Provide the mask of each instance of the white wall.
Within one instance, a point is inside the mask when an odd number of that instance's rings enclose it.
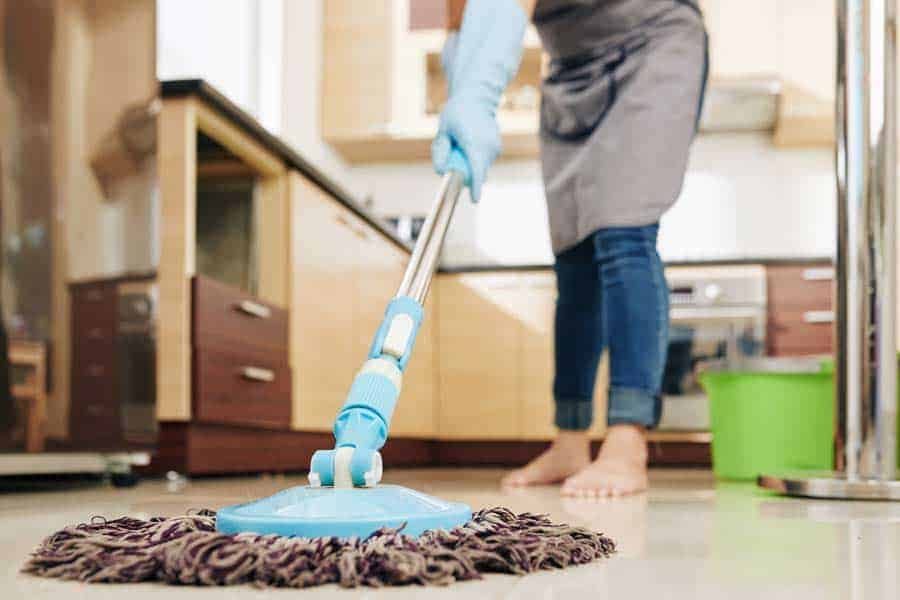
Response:
[[[662,220],[659,249],[666,260],[830,256],[834,251],[836,212],[832,153],[830,149],[782,150],[774,149],[767,133],[701,136],[696,140],[684,188],[674,208]],[[491,171],[478,207],[463,201],[447,239],[445,264],[490,263],[546,263],[552,261],[539,164],[535,161],[499,161]],[[359,166],[352,170],[358,187],[374,197],[374,210],[381,215],[425,213],[439,181],[428,163],[413,164]]]
[[[282,136],[318,167],[353,191],[358,192],[347,164],[322,138],[320,127],[323,33],[323,0],[289,0],[285,3],[283,36],[284,42],[283,75]]]
[[[157,0],[157,71],[159,79],[203,78],[260,120],[267,128],[277,133],[281,128],[282,27],[284,0]],[[287,5],[298,3],[294,0]]]

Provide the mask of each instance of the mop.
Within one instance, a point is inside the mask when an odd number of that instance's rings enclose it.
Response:
[[[475,579],[487,572],[518,574],[588,563],[608,556],[616,550],[612,539],[588,529],[550,522],[548,516],[513,512],[501,507],[474,512],[465,504],[449,502],[401,486],[381,485],[383,447],[417,333],[424,316],[423,306],[458,197],[467,180],[468,167],[463,156],[455,151],[451,170],[445,175],[436,200],[424,224],[396,297],[390,302],[369,351],[368,358],[356,376],[334,424],[335,448],[313,453],[307,485],[290,488],[258,501],[172,518],[95,520],[54,533],[35,551],[23,570],[36,575],[93,582],[123,583],[155,580],[175,584],[225,585],[249,583],[285,587],[305,587],[333,582],[349,588],[360,585],[445,584],[453,581]]]

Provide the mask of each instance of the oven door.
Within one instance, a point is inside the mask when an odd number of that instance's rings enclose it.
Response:
[[[718,359],[730,360],[763,355],[765,348],[766,320],[766,308],[757,306],[713,307],[674,307],[671,312],[670,337],[662,385],[663,407],[659,429],[669,431],[708,431],[710,427],[709,400],[698,382],[697,371],[701,362]]]

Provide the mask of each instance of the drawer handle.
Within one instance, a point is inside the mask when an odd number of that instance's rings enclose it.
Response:
[[[367,233],[363,228],[356,226],[352,223],[346,217],[342,215],[336,215],[335,220],[340,224],[347,228],[356,236],[361,239],[366,240],[370,239]]]
[[[818,324],[833,323],[835,319],[835,315],[834,311],[824,310],[819,311],[808,311],[803,313],[803,322],[810,324]]]
[[[101,340],[105,338],[104,332],[102,328],[96,327],[98,328],[93,328],[89,331],[88,336],[90,339],[97,340]]]
[[[245,300],[237,304],[236,308],[240,311],[248,315],[259,318],[266,319],[271,317],[271,309],[259,303],[247,300]]]
[[[804,270],[802,276],[804,281],[829,281],[834,279],[835,275],[835,269],[832,267],[823,267],[819,268],[808,268]]]
[[[241,369],[241,376],[249,380],[270,383],[275,380],[275,372],[269,369],[261,368],[260,367],[246,366]]]
[[[92,302],[96,302],[104,300],[104,292],[97,290],[89,290],[85,295],[86,300]]]
[[[104,366],[97,364],[93,364],[87,367],[87,375],[93,377],[100,377],[104,375],[106,370]]]

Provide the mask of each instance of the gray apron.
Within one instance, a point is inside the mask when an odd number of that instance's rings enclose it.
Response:
[[[551,63],[542,87],[540,140],[543,177],[554,253],[562,253],[601,228],[648,225],[657,222],[679,195],[702,102],[707,74],[707,38],[700,11],[691,0],[538,0],[533,19]]]

